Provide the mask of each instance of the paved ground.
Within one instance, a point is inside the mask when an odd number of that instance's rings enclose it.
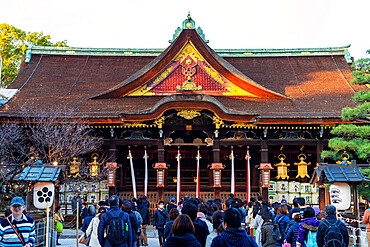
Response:
[[[61,246],[66,247],[73,247],[77,246],[76,239],[76,230],[74,229],[64,229],[63,232],[63,234],[60,239]],[[148,242],[149,246],[152,247],[159,247],[159,242],[157,237],[157,233],[153,228],[152,226],[148,226],[147,230]],[[79,231],[79,236],[83,235],[82,234],[82,231]],[[85,247],[85,245],[81,244],[78,246]]]

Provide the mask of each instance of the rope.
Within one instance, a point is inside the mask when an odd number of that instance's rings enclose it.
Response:
[[[335,60],[333,55],[331,55],[332,59],[333,59],[334,63],[335,64],[337,69],[341,75],[344,80],[345,80],[347,84],[353,92],[353,93],[357,93],[356,92],[348,81],[345,77],[341,70],[339,68]]]
[[[81,76],[84,71],[87,64],[90,56],[87,56],[86,61],[85,59],[85,63],[83,67],[80,72],[75,81],[68,91],[61,97],[58,97],[58,100],[61,100],[62,97],[64,97],[70,93],[77,83]]]
[[[19,89],[18,91],[21,91],[24,86],[26,85],[33,75],[37,69],[42,59],[43,55],[41,55],[37,64],[31,74],[26,81]]]
[[[303,94],[306,98],[307,96],[302,89],[299,84],[298,76],[297,75],[290,61],[289,56],[287,56],[288,61],[292,71],[295,77],[297,86],[298,86],[300,90]]]

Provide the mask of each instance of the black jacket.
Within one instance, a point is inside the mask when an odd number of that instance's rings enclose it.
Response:
[[[198,242],[204,247],[205,247],[207,237],[209,234],[208,228],[205,222],[197,218],[193,223],[194,225],[195,231],[194,235]]]
[[[245,230],[237,228],[227,228],[219,235],[214,238],[212,242],[211,247],[258,247],[257,243],[256,242],[253,237],[247,234]]]
[[[337,220],[335,215],[327,215],[326,219],[322,222],[319,224],[317,234],[317,241],[318,247],[323,247],[324,245],[325,236],[329,230],[328,226],[323,222],[328,221],[329,224],[334,224]],[[339,228],[343,237],[343,238],[345,245],[344,247],[347,247],[349,244],[349,236],[348,231],[344,223],[342,222],[340,222]]]
[[[174,220],[169,220],[171,221],[167,221],[165,225],[164,232],[164,238],[166,239],[170,237],[171,236],[172,228],[172,227]]]
[[[138,205],[137,208],[137,210],[140,214],[143,219],[143,225],[145,225],[149,224],[150,218],[151,220],[151,215],[149,211],[148,207],[147,207],[144,205]]]
[[[180,236],[171,236],[163,243],[162,247],[201,247],[201,245],[196,239],[193,234],[189,233],[184,234],[186,235]]]
[[[157,209],[154,214],[154,219],[153,226],[156,226],[158,230],[159,229],[164,229],[164,226],[168,218],[168,214],[167,210],[163,209],[162,211],[158,209]]]

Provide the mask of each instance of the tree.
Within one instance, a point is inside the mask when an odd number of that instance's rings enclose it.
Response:
[[[53,43],[49,40],[51,39],[50,35],[45,35],[41,32],[26,32],[10,25],[5,23],[2,24],[0,24],[0,57],[2,61],[1,83],[0,88],[6,88],[9,84],[13,82],[17,75],[21,62],[22,57],[26,52],[29,46],[52,46],[63,47],[67,46],[67,41],[61,41]]]
[[[364,124],[345,124],[339,125],[332,130],[331,133],[336,136],[329,140],[329,146],[331,150],[322,151],[322,158],[330,158],[335,160],[339,160],[341,154],[345,151],[362,160],[369,162],[370,158],[370,90],[362,90],[353,95],[353,100],[360,104],[354,108],[346,107],[342,109],[342,119],[352,121],[362,122]],[[357,60],[353,65],[355,70],[351,73],[354,77],[351,84],[356,84],[370,86],[370,58]],[[359,194],[364,198],[370,198],[370,191],[367,185],[365,183],[359,187]],[[370,169],[364,169],[362,173],[366,176],[370,176]],[[366,52],[370,54],[370,49]]]
[[[323,151],[322,156],[324,158],[331,158],[338,159],[341,153],[345,151],[356,155],[359,159],[366,160],[370,159],[370,126],[368,125],[370,122],[370,90],[362,90],[353,95],[353,100],[359,104],[356,108],[345,107],[342,111],[342,119],[352,121],[362,122],[364,124],[345,124],[339,125],[332,130],[331,133],[336,136],[329,140],[329,146],[332,150]],[[351,73],[354,77],[351,84],[370,85],[370,58],[357,60],[352,66],[356,69]],[[366,52],[370,54],[370,49]]]

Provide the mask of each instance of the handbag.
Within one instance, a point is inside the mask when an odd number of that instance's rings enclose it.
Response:
[[[89,246],[90,240],[91,240],[91,236],[92,234],[89,235],[89,236],[85,238],[84,244],[87,246]]]
[[[84,244],[85,244],[85,233],[83,233],[81,237],[79,239],[79,243]]]
[[[56,230],[58,233],[62,233],[63,231],[63,224],[58,220],[56,224]]]
[[[283,247],[291,247],[291,245],[289,242],[288,244],[286,240],[284,240],[284,242],[282,246]]]

